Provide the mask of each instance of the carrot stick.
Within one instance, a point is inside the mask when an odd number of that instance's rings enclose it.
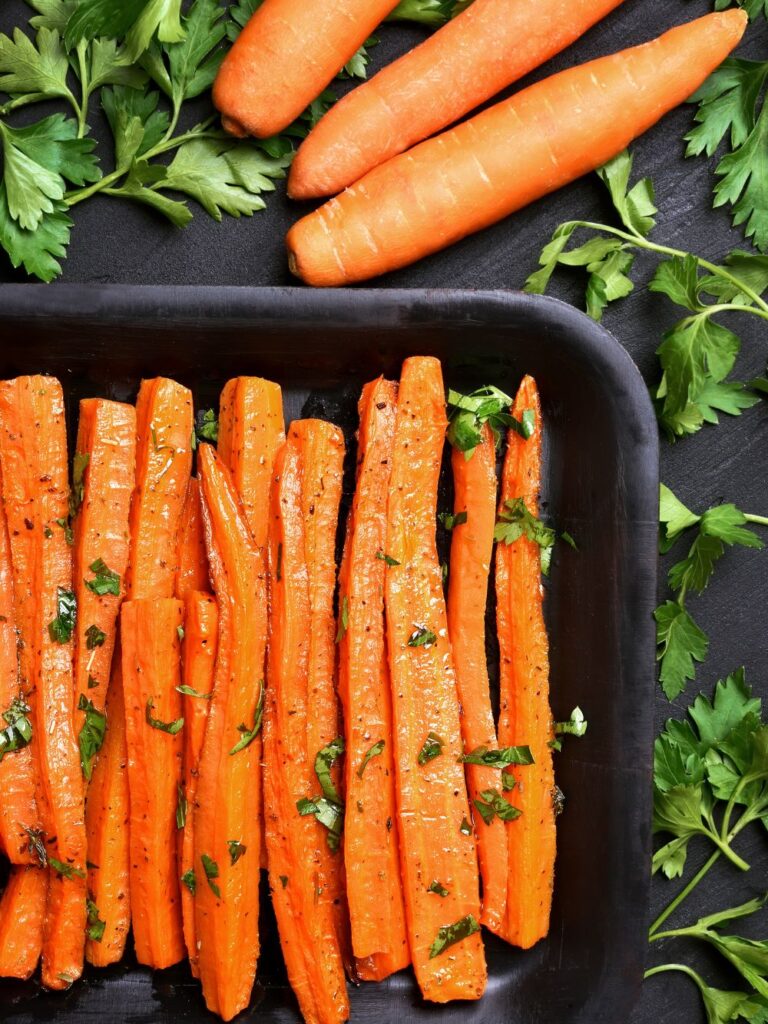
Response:
[[[190,480],[184,502],[180,525],[179,560],[175,589],[175,596],[183,600],[190,591],[205,591],[210,586],[203,524],[200,506],[199,481],[193,476]]]
[[[498,745],[491,703],[485,643],[485,617],[496,514],[496,448],[490,428],[487,424],[482,427],[482,440],[469,457],[457,448],[452,449],[452,463],[455,495],[454,513],[466,515],[466,521],[453,527],[450,556],[450,572],[447,605],[449,633],[455,663],[457,690],[462,711],[461,724],[465,752],[469,753],[481,747],[496,749]],[[497,816],[487,823],[476,814],[476,837],[483,888],[482,923],[494,932],[503,927],[507,898],[507,825]],[[499,769],[469,764],[466,768],[469,793],[473,804],[484,792],[501,790]]]
[[[40,867],[28,866],[12,867],[7,885],[0,901],[0,977],[27,979],[33,974],[41,954],[48,882],[46,871]]]
[[[137,401],[136,488],[130,514],[130,554],[126,598],[167,598],[173,595],[178,566],[178,542],[183,508],[190,477],[192,457],[193,410],[191,392],[175,382],[164,378],[142,381]]]
[[[303,496],[303,447],[293,429],[276,459],[269,543],[270,595],[270,639],[268,655],[267,697],[264,720],[264,800],[270,887],[289,979],[307,1024],[338,1024],[349,1017],[349,1004],[345,985],[343,943],[338,933],[338,918],[326,893],[326,873],[319,866],[326,863],[329,840],[337,849],[340,814],[336,804],[326,801],[328,827],[321,825],[312,809],[321,787],[314,767],[319,750],[316,737],[310,738],[310,721],[315,709],[315,696],[309,685],[311,617],[310,578],[306,554]]]
[[[194,890],[196,886],[194,850],[194,817],[199,763],[210,704],[218,642],[218,611],[215,598],[209,593],[191,590],[184,597],[185,609],[184,637],[182,646],[183,686],[186,691],[182,699],[182,707],[185,724],[183,732],[184,753],[183,766],[183,786],[187,810],[183,827],[180,860],[182,911],[185,942],[193,976],[199,976],[197,966],[198,953],[195,926]]]
[[[616,7],[623,0],[474,0],[473,4],[431,36],[342,98],[321,120],[300,147],[291,167],[287,191],[293,199],[308,199],[338,193],[387,160],[438,133],[564,49]]]
[[[376,168],[341,195],[294,225],[287,237],[290,268],[311,285],[340,285],[362,280],[407,265],[497,221],[607,162],[678,104],[687,99],[740,40],[748,20],[744,11],[732,9],[683,25],[646,44],[565,71],[532,86],[463,123]]]
[[[219,607],[218,644],[211,705],[199,762],[199,774],[194,809],[195,921],[200,976],[207,1007],[227,1021],[246,1007],[250,1000],[259,953],[259,896],[261,833],[261,725],[267,628],[266,575],[263,554],[254,542],[229,473],[210,445],[201,445],[198,458],[207,549],[214,589]]]
[[[477,858],[463,769],[460,716],[440,568],[435,541],[437,488],[446,425],[443,383],[439,361],[432,358],[410,358],[404,363],[400,386],[391,477],[389,485],[386,554],[398,563],[387,568],[385,597],[394,720],[396,785],[401,832],[401,863],[411,955],[423,997],[434,1002],[481,998],[486,982],[486,968],[479,928],[480,906]]]
[[[221,111],[223,127],[236,136],[254,135],[265,138],[282,131],[302,113],[352,57],[377,26],[396,7],[396,0],[337,0],[333,4],[308,5],[298,0],[265,0],[247,24],[224,61],[214,84],[213,96],[216,107]]]
[[[183,604],[176,599],[155,599],[126,600],[121,609],[122,672],[125,707],[130,809],[130,884],[134,941],[138,962],[160,969],[177,963],[184,955],[179,885],[176,858],[176,819],[182,768],[181,697],[176,688],[181,684],[179,631],[183,620]]]
[[[358,973],[380,980],[410,963],[399,860],[398,826],[395,801],[392,715],[384,620],[384,601],[387,491],[391,466],[398,384],[380,378],[365,386],[360,401],[357,484],[349,523],[340,579],[339,690],[344,707],[346,757],[345,786],[348,809],[344,834],[344,856],[353,952],[358,961],[371,958],[371,962],[358,966]]]
[[[104,967],[119,961],[124,953],[130,926],[130,902],[129,879],[130,864],[129,835],[130,812],[128,783],[125,714],[122,678],[121,651],[117,646],[106,701],[107,724],[104,744],[97,757],[86,800],[86,825],[88,844],[88,938],[86,942],[86,960],[94,966]]]
[[[526,744],[531,750],[535,764],[511,770],[518,784],[510,795],[512,803],[523,813],[508,825],[508,894],[506,922],[498,934],[514,945],[529,948],[548,933],[556,850],[553,760],[549,742],[554,738],[549,700],[549,662],[541,583],[540,550],[536,543],[524,536],[510,544],[498,543],[496,551],[497,622],[500,651],[500,677],[501,711],[498,728],[499,743],[503,746]],[[504,510],[506,501],[522,498],[531,515],[537,516],[541,472],[542,424],[538,391],[534,379],[526,376],[521,383],[511,413],[520,420],[526,410],[533,410],[535,422],[533,433],[527,441],[510,430],[503,471],[500,508]]]

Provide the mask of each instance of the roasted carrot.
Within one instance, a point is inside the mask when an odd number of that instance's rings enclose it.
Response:
[[[469,457],[457,448],[453,448],[454,511],[457,516],[465,515],[466,521],[453,527],[450,555],[450,572],[447,603],[449,635],[455,664],[457,690],[461,707],[461,726],[465,753],[471,753],[481,747],[496,749],[497,741],[491,702],[485,640],[485,617],[496,514],[496,448],[490,428],[486,423],[482,429],[482,440]],[[507,896],[507,824],[496,816],[486,823],[478,813],[476,817],[476,836],[483,891],[481,923],[497,932],[504,925]],[[468,792],[473,803],[486,791],[501,791],[499,768],[467,764]]]
[[[437,489],[446,425],[444,394],[440,363],[436,359],[415,357],[405,361],[401,377],[389,493],[386,553],[394,562],[386,572],[385,599],[394,722],[396,787],[401,833],[401,863],[411,955],[418,983],[426,1000],[480,999],[486,984],[486,965],[479,931],[480,905],[477,857],[463,768],[459,707],[440,568],[435,541]]]
[[[33,974],[41,954],[48,882],[46,872],[43,868],[31,866],[16,866],[11,868],[10,876],[0,902],[0,977],[27,979]]]
[[[210,445],[201,445],[198,457],[203,515],[211,575],[219,609],[218,644],[211,704],[202,748],[194,810],[195,923],[200,976],[207,1007],[227,1021],[246,1007],[250,1000],[259,953],[258,915],[262,821],[261,806],[261,729],[267,625],[267,585],[263,552],[255,545],[229,472]]]
[[[497,221],[607,162],[670,110],[689,97],[740,40],[748,20],[744,11],[732,9],[683,25],[646,44],[565,71],[536,84],[467,121],[372,170],[342,194],[298,222],[287,234],[290,269],[308,284],[331,286],[359,281],[407,265]]]
[[[175,596],[183,600],[190,591],[206,591],[210,585],[204,534],[200,504],[199,481],[193,476],[189,481],[181,518],[178,563],[175,590]]]
[[[384,586],[386,570],[386,510],[397,404],[397,384],[381,377],[364,387],[359,406],[360,419],[356,492],[349,520],[340,580],[339,690],[344,708],[346,805],[351,809],[345,820],[344,853],[352,945],[360,974],[378,980],[410,963],[399,860],[398,825],[395,800],[392,717],[384,622]]]
[[[264,734],[264,800],[270,886],[289,980],[307,1024],[338,1024],[348,1018],[349,1006],[344,977],[344,939],[338,934],[338,913],[328,898],[326,869],[331,845],[338,851],[342,809],[329,798],[336,784],[324,776],[323,803],[318,803],[321,786],[315,769],[320,748],[311,720],[315,710],[315,695],[310,686],[312,608],[303,501],[304,447],[292,428],[276,459],[269,542],[270,596],[270,635]],[[325,826],[315,816],[324,808]]]
[[[182,769],[181,696],[176,688],[181,684],[179,632],[183,621],[183,603],[172,598],[138,599],[124,602],[121,612],[122,671],[125,706],[130,810],[130,885],[134,943],[138,961],[154,968],[168,967],[184,957],[184,949],[176,852],[176,820]]]
[[[184,817],[180,857],[181,890],[184,937],[193,975],[198,977],[197,962],[198,955],[195,926],[194,892],[196,883],[194,852],[194,817],[199,763],[211,699],[218,642],[218,611],[215,598],[209,593],[191,590],[184,597],[185,608],[184,637],[182,647],[183,681],[184,693],[182,707],[185,724],[183,732],[184,753],[183,762]]]
[[[623,0],[474,0],[471,6],[424,41],[342,98],[320,121],[300,147],[291,167],[287,191],[292,198],[309,199],[338,193],[387,160],[444,129],[565,48],[615,8]]]
[[[556,850],[553,761],[549,742],[554,738],[549,703],[549,679],[548,642],[544,620],[539,546],[523,535],[511,544],[498,543],[496,553],[497,623],[500,649],[500,687],[501,709],[498,728],[499,743],[503,746],[526,744],[531,750],[535,764],[512,770],[519,785],[510,794],[511,802],[523,813],[508,825],[509,858],[507,912],[504,928],[497,933],[513,944],[527,949],[548,934]],[[541,470],[542,434],[541,406],[535,380],[526,376],[521,383],[511,413],[520,420],[525,410],[533,410],[535,423],[533,432],[527,442],[510,430],[503,470],[500,507],[503,511],[506,502],[522,498],[529,512],[537,517]]]
[[[42,954],[42,985],[56,989],[67,988],[82,972],[85,935],[85,872],[86,850],[82,776],[73,719],[73,685],[72,640],[75,618],[71,549],[61,526],[68,514],[69,481],[63,395],[59,381],[38,375],[0,383],[0,462],[14,576],[14,595],[22,646],[22,685],[30,695],[33,731],[31,745],[39,770],[38,800],[45,834],[50,875]]]
[[[265,0],[247,24],[224,61],[214,84],[213,97],[226,130],[238,136],[249,134],[264,138],[280,132],[297,118],[353,56],[376,27],[396,6],[396,0],[337,0],[332,4],[308,5],[296,0]]]
[[[178,568],[178,545],[183,506],[189,483],[192,458],[193,410],[191,392],[175,382],[164,378],[142,381],[137,401],[136,488],[131,506],[130,523],[130,552],[126,598],[165,598],[173,595]]]
[[[122,676],[121,652],[118,645],[115,652],[106,704],[107,723],[104,743],[98,755],[86,799],[86,826],[88,845],[88,938],[86,944],[86,960],[95,966],[102,967],[118,962],[123,956],[130,926],[130,898],[129,875],[130,862],[129,835],[130,817],[125,716]]]

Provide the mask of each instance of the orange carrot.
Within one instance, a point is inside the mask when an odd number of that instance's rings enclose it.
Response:
[[[131,507],[130,522],[130,552],[126,598],[172,597],[178,568],[178,544],[183,506],[189,483],[192,458],[193,409],[191,392],[175,382],[164,378],[142,381],[137,401],[136,489]]]
[[[508,894],[505,927],[497,932],[514,945],[529,948],[548,933],[556,847],[552,750],[548,744],[554,738],[549,703],[549,678],[548,643],[544,620],[539,546],[523,535],[511,544],[498,543],[496,553],[497,618],[501,672],[500,677],[501,711],[497,734],[501,746],[529,745],[535,764],[512,770],[518,785],[510,795],[512,802],[523,814],[508,825]],[[506,502],[522,498],[530,514],[537,516],[541,470],[542,428],[540,401],[535,381],[526,376],[520,386],[511,413],[520,420],[527,409],[534,412],[535,428],[527,442],[510,430],[503,472],[500,509],[504,511]]]
[[[185,942],[193,976],[198,977],[197,963],[198,955],[195,925],[194,891],[196,883],[194,852],[194,818],[199,762],[209,710],[218,642],[218,611],[215,598],[209,593],[191,590],[185,594],[185,617],[182,650],[184,696],[182,700],[182,707],[185,723],[183,734],[184,749],[183,770],[183,785],[186,810],[181,842],[180,861],[182,911]]]
[[[183,600],[190,591],[205,591],[209,586],[209,576],[199,493],[199,481],[193,477],[189,482],[181,516],[178,567],[175,589],[175,596]]]
[[[364,280],[411,263],[493,223],[607,162],[678,104],[688,98],[741,39],[748,20],[744,11],[734,9],[710,15],[674,29],[649,43],[565,71],[536,84],[463,123],[376,168],[342,194],[296,224],[287,235],[290,269],[309,284],[331,286]]]
[[[410,963],[399,860],[398,826],[395,799],[392,717],[384,622],[384,587],[386,568],[386,510],[397,404],[397,384],[381,377],[364,387],[360,403],[357,485],[349,522],[340,579],[339,690],[344,707],[346,757],[345,768],[346,803],[350,810],[345,821],[344,852],[352,944],[360,975],[380,979]]]
[[[270,886],[289,979],[307,1024],[338,1024],[348,1018],[349,1006],[344,975],[344,939],[338,934],[338,914],[328,897],[326,869],[331,845],[338,850],[341,811],[326,796],[329,828],[319,823],[312,808],[319,808],[320,781],[315,771],[318,738],[311,722],[315,711],[315,695],[310,685],[312,611],[303,501],[304,447],[293,428],[277,457],[271,507],[269,558],[271,590],[267,690],[264,724],[264,799]],[[324,788],[333,796],[327,777]],[[333,572],[333,560],[327,571]]]
[[[466,521],[453,527],[450,556],[450,572],[447,604],[449,632],[455,665],[457,689],[462,710],[461,723],[464,747],[467,754],[481,747],[497,749],[497,742],[491,702],[485,643],[485,617],[496,514],[496,448],[490,428],[486,423],[482,429],[482,440],[467,458],[466,453],[454,447],[452,458],[456,515],[466,515]],[[476,814],[476,831],[478,854],[483,885],[482,923],[495,932],[504,926],[507,897],[507,826],[497,815],[487,823]],[[499,768],[467,764],[467,777],[470,797],[474,804],[487,791],[502,791]]]
[[[438,133],[564,49],[616,7],[623,0],[475,0],[472,5],[423,42],[342,98],[321,120],[300,147],[291,167],[287,191],[293,199],[308,199],[338,193],[387,160]]]
[[[218,644],[211,704],[202,748],[194,810],[195,923],[200,976],[207,1007],[228,1021],[247,1006],[250,1000],[259,953],[259,894],[261,835],[261,728],[267,625],[266,574],[263,553],[254,543],[230,475],[211,445],[202,445],[198,455],[203,515],[211,574],[219,609]]]
[[[408,358],[402,369],[388,501],[386,554],[399,564],[388,566],[385,597],[394,722],[396,785],[401,834],[401,863],[411,955],[418,982],[426,1000],[479,999],[486,985],[486,968],[479,928],[480,906],[477,858],[463,769],[460,717],[440,568],[435,541],[437,489],[446,424],[443,382],[440,365],[436,358]]]
[[[265,0],[247,24],[224,61],[214,84],[213,97],[226,130],[238,136],[249,134],[265,138],[282,131],[302,113],[352,57],[377,26],[396,7],[396,0],[337,0],[332,4],[308,5],[298,0]]]
[[[179,884],[176,859],[176,821],[182,767],[181,698],[177,688],[181,683],[179,631],[183,620],[183,605],[179,600],[158,598],[125,601],[121,613],[122,674],[125,705],[130,809],[130,885],[134,942],[138,961],[158,969],[177,963],[184,955]]]
[[[47,889],[47,873],[43,868],[31,866],[12,867],[9,879],[0,901],[0,977],[27,979],[33,974],[39,960],[42,948]]]
[[[117,646],[106,702],[107,725],[104,744],[98,755],[86,799],[86,825],[88,845],[88,938],[86,944],[86,960],[95,966],[104,967],[119,961],[123,956],[130,926],[129,870],[130,866],[129,835],[130,812],[129,803],[125,714],[122,680],[121,651]]]

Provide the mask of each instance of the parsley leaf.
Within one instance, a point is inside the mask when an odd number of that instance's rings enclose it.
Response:
[[[100,557],[89,566],[90,571],[94,573],[95,578],[89,581],[85,581],[85,585],[90,591],[99,596],[111,595],[120,597],[120,575],[111,570]]]
[[[427,889],[428,892],[433,893],[442,897],[447,897],[449,894],[449,890],[444,887],[439,881],[436,880],[431,882]]]
[[[191,867],[181,875],[180,882],[185,885],[189,892],[194,896],[196,892],[196,877],[193,869]]]
[[[437,733],[430,731],[427,736],[419,753],[417,759],[418,764],[423,766],[443,753],[443,741]]]
[[[77,614],[77,606],[75,592],[58,586],[57,591],[57,616],[48,625],[49,634],[54,643],[65,644],[70,641],[75,627]]]
[[[172,98],[176,104],[198,96],[211,87],[225,52],[217,46],[225,38],[226,28],[223,18],[225,11],[216,0],[196,0],[189,9],[184,20],[185,38],[167,47],[172,85]]]
[[[511,544],[524,536],[530,541],[539,545],[541,552],[541,563],[543,575],[548,575],[552,550],[557,536],[555,530],[545,525],[529,511],[522,497],[504,501],[504,507],[500,512],[494,532],[494,540],[500,543]]]
[[[407,642],[407,646],[415,648],[423,647],[428,649],[437,642],[437,637],[435,633],[423,625],[416,624],[415,628]]]
[[[445,512],[439,513],[437,517],[443,526],[447,531],[451,531],[457,526],[465,524],[468,518],[467,510],[456,513]]]
[[[331,776],[331,771],[334,764],[344,752],[345,748],[344,739],[338,737],[318,752],[315,759],[315,772],[324,796],[331,802],[341,805],[341,799]]]
[[[85,634],[87,650],[93,650],[104,645],[106,638],[106,633],[94,624],[86,629]]]
[[[314,815],[319,823],[328,830],[326,838],[329,849],[334,853],[339,849],[343,824],[343,808],[337,804],[323,797],[301,798],[296,804],[299,814],[303,816]]]
[[[440,27],[469,6],[472,0],[401,0],[397,7],[391,12],[387,19],[389,21],[407,21],[419,23],[429,27]]]
[[[221,893],[220,888],[215,880],[219,877],[219,868],[217,862],[204,852],[201,856],[201,861],[203,868],[209,887],[217,898],[221,899]]]
[[[199,410],[196,415],[195,422],[195,432],[196,436],[199,441],[206,441],[214,444],[218,444],[219,428],[219,421],[215,410],[211,408],[206,410]]]
[[[508,412],[513,404],[512,398],[494,386],[485,386],[467,395],[452,390],[448,390],[447,403],[451,411],[447,436],[449,442],[469,459],[482,440],[482,429],[485,424],[489,425],[496,447],[500,447],[503,431],[508,428],[514,430],[527,441],[535,428],[535,415],[533,410],[525,410],[520,422]]]
[[[22,749],[31,742],[33,731],[32,723],[29,717],[31,709],[26,703],[23,697],[19,696],[12,701],[8,709],[1,714],[7,726],[0,731],[0,762],[6,754]]]
[[[660,680],[665,693],[669,700],[673,700],[685,690],[688,680],[695,678],[696,671],[694,662],[703,662],[706,658],[709,646],[709,640],[706,634],[700,629],[687,611],[674,601],[667,601],[655,610],[654,615],[657,625],[657,641],[658,649],[657,658],[660,662]]]
[[[338,628],[335,640],[337,644],[341,642],[346,634],[349,623],[349,600],[347,594],[340,599],[339,620]],[[280,565],[282,551],[281,547],[278,552],[279,559],[278,562],[278,568]],[[281,577],[278,572],[278,579]]]
[[[186,824],[188,809],[188,801],[184,787],[181,783],[177,783],[177,796],[176,819],[176,829],[183,829]]]
[[[73,865],[65,863],[49,855],[47,856],[47,862],[55,871],[66,879],[71,880],[75,877],[83,879],[86,875],[82,870]]]
[[[253,725],[250,729],[242,722],[238,727],[238,731],[242,734],[241,738],[229,752],[230,756],[237,754],[248,746],[254,740],[261,730],[263,719],[264,697],[264,683],[262,679],[260,682],[260,694],[254,712],[254,718]],[[205,696],[201,694],[193,693],[194,696]]]
[[[127,46],[132,59],[136,60],[150,45],[155,35],[161,42],[170,43],[178,42],[186,38],[181,19],[182,0],[81,0],[67,25],[66,39],[69,46],[73,47],[82,39],[91,40],[99,36],[118,38],[125,37]]]
[[[74,100],[67,83],[69,65],[66,52],[58,31],[46,26],[40,26],[34,42],[18,28],[14,28],[13,39],[0,33],[0,91],[16,97],[26,95],[31,99],[52,99],[59,98]]]
[[[473,800],[473,804],[480,814],[487,826],[497,817],[504,822],[516,820],[523,812],[513,806],[496,790],[489,789],[482,792]]]
[[[386,554],[382,551],[377,551],[375,555],[376,559],[384,561],[388,567],[395,567],[400,565],[401,563],[395,559]]]
[[[608,188],[612,202],[624,226],[645,238],[654,227],[656,213],[654,188],[650,178],[641,179],[630,189],[629,184],[633,163],[633,155],[626,149],[598,170],[598,175]]]
[[[28,274],[48,283],[58,276],[62,269],[59,260],[65,257],[73,223],[67,213],[67,206],[62,203],[53,202],[53,212],[44,215],[34,231],[22,229],[12,216],[8,207],[6,188],[4,182],[0,180],[0,244],[7,254],[14,269],[22,266]]]
[[[72,484],[69,499],[69,512],[70,520],[74,519],[81,506],[84,499],[85,479],[85,473],[90,461],[90,453],[75,453],[73,460],[73,465]]]
[[[370,761],[374,758],[381,755],[385,748],[385,740],[380,740],[369,749],[364,756],[360,766],[357,770],[358,778],[362,779],[365,769]]]
[[[588,723],[581,709],[577,706],[572,712],[568,721],[554,722],[554,731],[556,737],[567,735],[571,735],[578,738],[585,736],[588,728]],[[549,743],[551,748],[559,752],[562,748],[562,740],[557,738]]]
[[[429,959],[435,958],[451,946],[480,931],[480,926],[474,916],[470,914],[450,925],[441,927],[430,948]]]
[[[107,722],[107,716],[103,711],[99,711],[90,700],[81,693],[78,700],[77,709],[86,715],[78,736],[78,743],[82,773],[87,780],[91,780],[94,759],[102,747],[105,738]]]
[[[184,684],[174,687],[179,693],[196,698],[207,700],[212,699],[212,692],[203,693],[196,690],[192,687]]]
[[[146,706],[145,716],[147,724],[153,728],[167,733],[171,735],[175,735],[179,733],[183,727],[184,723],[184,718],[182,717],[172,722],[167,723],[153,717],[152,710],[154,707],[154,700],[151,696],[147,701]]]
[[[87,938],[96,942],[101,942],[103,937],[106,926],[106,922],[100,918],[100,913],[98,908],[89,893],[86,904],[87,908]]]
[[[247,847],[238,840],[228,840],[227,843],[231,864],[233,865],[246,853]]]
[[[513,746],[494,750],[481,745],[470,753],[462,755],[459,760],[464,763],[483,766],[504,768],[510,765],[530,765],[535,762],[529,746]]]

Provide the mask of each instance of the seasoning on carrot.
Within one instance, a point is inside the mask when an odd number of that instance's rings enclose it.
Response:
[[[210,585],[202,516],[200,507],[199,482],[196,478],[192,477],[189,482],[181,516],[178,564],[175,588],[175,596],[183,600],[190,591],[206,591]]]
[[[481,429],[481,442],[469,453],[453,447],[454,514],[465,519],[453,526],[450,555],[450,571],[447,604],[449,633],[455,666],[457,690],[462,711],[461,726],[465,752],[470,753],[481,748],[494,749],[498,746],[491,702],[486,653],[485,618],[496,514],[496,445],[490,426],[486,422]],[[495,933],[504,926],[507,897],[507,824],[496,815],[486,821],[477,813],[475,830],[483,889],[481,922]],[[502,778],[498,768],[469,763],[466,768],[469,795],[475,808],[483,793],[502,791]]]
[[[181,696],[177,688],[181,684],[179,631],[183,621],[183,604],[174,598],[126,600],[121,609],[122,672],[125,707],[130,811],[130,886],[134,943],[138,962],[158,969],[180,962],[184,955],[176,849],[176,819],[182,768]]]
[[[316,703],[310,683],[311,646],[310,637],[317,624],[312,624],[311,582],[307,556],[304,473],[305,446],[293,427],[277,457],[271,507],[269,550],[271,620],[264,730],[264,798],[270,885],[288,977],[307,1024],[338,1024],[350,1016],[344,975],[345,941],[338,933],[338,915],[326,888],[328,858],[337,857],[343,813],[335,780],[329,770],[340,744],[323,752],[317,745],[319,737],[311,725]],[[336,450],[343,441],[332,434]],[[326,571],[333,575],[333,560]]]
[[[437,488],[446,427],[444,393],[440,363],[434,358],[416,358],[404,362],[400,385],[391,476],[389,485],[386,554],[394,563],[387,569],[385,599],[394,722],[396,787],[401,831],[401,863],[411,955],[418,982],[426,1000],[479,999],[486,985],[486,965],[479,932],[480,903],[477,858],[463,768],[460,718],[440,567],[435,543]],[[450,955],[443,953],[451,940]]]
[[[41,954],[48,882],[46,869],[33,866],[13,866],[5,889],[0,900],[0,977],[28,979],[34,972]]]
[[[287,237],[290,269],[308,284],[330,286],[364,280],[409,264],[495,222],[607,162],[675,106],[687,99],[738,43],[748,22],[745,11],[734,9],[712,14],[677,28],[644,45],[567,70],[534,85],[457,126],[374,169],[352,187],[294,225]]]
[[[446,128],[558,53],[618,6],[623,0],[475,0],[469,7],[424,41],[342,98],[320,121],[300,147],[291,168],[287,192],[294,199],[309,199],[338,193],[387,160]]]
[[[223,127],[236,136],[254,135],[263,138],[279,133],[295,120],[322,91],[396,5],[396,0],[337,0],[333,4],[308,5],[296,0],[265,0],[251,18],[222,64],[213,88],[214,105],[221,111]]]
[[[367,980],[380,980],[410,963],[399,859],[399,829],[395,800],[393,731],[384,621],[384,588],[387,565],[386,545],[387,499],[397,405],[397,383],[380,378],[365,386],[359,404],[360,420],[356,492],[348,524],[339,588],[343,619],[339,624],[339,691],[344,708],[346,758],[345,791],[349,812],[345,819],[344,852],[352,945],[359,974]]]
[[[267,633],[267,588],[264,555],[252,538],[230,475],[211,445],[201,445],[198,455],[203,515],[211,575],[219,609],[218,644],[211,704],[200,759],[194,814],[195,923],[198,951],[198,967],[207,1007],[227,1021],[249,1005],[259,953],[259,889],[262,822],[261,789],[263,686]]]
[[[195,865],[194,844],[194,813],[200,757],[211,700],[218,641],[218,610],[215,598],[209,593],[189,590],[184,597],[185,608],[184,635],[182,644],[183,684],[182,710],[185,723],[183,734],[184,749],[182,786],[186,811],[176,823],[182,827],[182,837],[179,864],[181,883],[182,911],[185,942],[193,976],[199,977],[197,966],[198,954],[195,925],[195,896],[197,881],[200,871]]]
[[[522,815],[507,826],[508,848],[508,896],[506,922],[497,933],[513,944],[527,949],[546,935],[549,929],[556,846],[554,797],[555,787],[550,741],[554,738],[549,700],[549,678],[548,643],[544,618],[539,545],[524,535],[506,544],[501,530],[496,550],[497,625],[500,650],[500,691],[501,709],[498,727],[499,744],[504,747],[520,744],[529,745],[535,764],[510,770],[518,785],[507,796]],[[533,410],[533,431],[527,441],[510,430],[503,471],[500,501],[501,512],[508,508],[506,503],[521,499],[532,516],[538,515],[543,427],[537,385],[531,377],[523,378],[511,412],[520,421],[526,411]]]

